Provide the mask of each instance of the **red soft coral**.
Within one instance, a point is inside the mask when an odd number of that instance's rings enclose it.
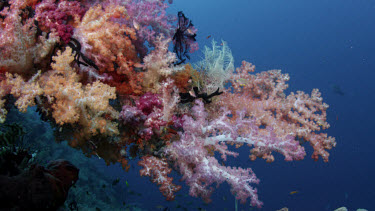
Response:
[[[54,0],[45,0],[36,7],[35,15],[35,19],[39,22],[38,23],[39,28],[46,32],[51,32],[49,31],[55,30],[63,42],[68,43],[70,38],[73,34],[73,26],[69,23],[69,19],[74,20],[73,25],[78,24],[85,11],[80,5],[80,3],[76,1],[60,1],[57,5]]]

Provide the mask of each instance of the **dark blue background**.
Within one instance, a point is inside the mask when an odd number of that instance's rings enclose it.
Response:
[[[239,67],[243,59],[256,64],[256,72],[277,69],[290,74],[289,88],[287,92],[302,90],[308,93],[314,88],[320,88],[325,102],[329,104],[328,121],[332,126],[326,133],[337,138],[337,147],[332,150],[329,163],[324,163],[321,159],[316,162],[310,158],[312,151],[310,146],[306,145],[307,155],[305,160],[297,162],[285,162],[281,156],[276,155],[276,162],[269,164],[262,160],[249,161],[249,149],[245,147],[239,149],[241,156],[228,162],[232,166],[251,167],[261,181],[257,186],[260,200],[264,202],[263,210],[276,210],[286,206],[292,211],[306,211],[333,210],[344,205],[351,210],[361,208],[375,211],[375,173],[373,152],[375,148],[374,132],[375,74],[375,0],[317,0],[313,1],[291,0],[235,0],[231,1],[217,0],[176,0],[171,6],[168,11],[174,14],[181,10],[192,20],[198,30],[197,39],[201,49],[206,45],[211,46],[211,39],[227,41],[235,59],[235,66]],[[234,210],[235,202],[227,184],[223,184],[213,193],[211,204],[204,204],[202,200],[188,196],[188,187],[184,186],[173,202],[166,202],[155,184],[151,183],[147,177],[138,177],[140,167],[136,165],[137,159],[131,162],[132,166],[128,173],[124,173],[119,164],[106,166],[103,160],[93,157],[90,162],[84,158],[81,152],[61,146],[55,146],[57,151],[47,150],[51,159],[61,158],[73,151],[81,156],[71,156],[67,158],[81,168],[80,178],[81,184],[77,183],[76,195],[68,200],[77,200],[80,205],[86,203],[88,207],[97,207],[103,210],[117,210],[109,207],[114,205],[112,198],[118,201],[117,207],[131,204],[150,210],[162,210],[168,207],[172,210]],[[202,51],[191,54],[193,64],[202,58]],[[258,210],[247,205],[240,205],[239,210]],[[334,86],[342,88],[344,96],[334,92]],[[99,200],[101,195],[109,198],[104,206]],[[177,181],[182,177],[173,172],[176,184],[185,184]],[[121,179],[118,185],[111,185],[111,181],[117,178]],[[48,139],[52,149],[52,133]],[[101,189],[103,182],[108,185]],[[90,189],[86,186],[99,187]],[[291,191],[299,191],[291,195]]]
[[[272,0],[238,0],[234,1],[214,0],[201,1],[197,0],[183,1],[176,0],[169,10],[173,12],[181,10],[190,18],[198,29],[198,41],[202,50],[204,45],[210,46],[211,38],[226,40],[234,56],[237,68],[242,60],[246,60],[256,65],[256,72],[272,69],[280,69],[291,76],[289,91],[303,90],[309,94],[313,88],[319,88],[326,103],[330,105],[328,112],[328,120],[332,127],[326,132],[337,139],[337,147],[330,151],[330,163],[325,163],[321,160],[315,162],[311,160],[311,147],[307,146],[308,155],[305,160],[286,164],[281,157],[271,165],[259,160],[252,162],[247,159],[248,154],[246,150],[239,162],[242,166],[251,167],[262,182],[258,185],[259,197],[264,203],[264,210],[276,210],[285,206],[293,210],[332,210],[344,205],[350,210],[362,208],[375,211],[375,160],[374,156],[375,144],[374,131],[375,73],[375,1],[365,0],[318,0],[312,1],[290,0],[282,1]],[[333,85],[339,86],[346,95],[342,96],[334,92]],[[218,208],[222,202],[227,203],[220,198],[215,198],[214,203]],[[290,195],[289,191],[299,190],[298,194]],[[199,60],[202,54],[196,53],[194,59]],[[205,38],[211,34],[210,39]]]

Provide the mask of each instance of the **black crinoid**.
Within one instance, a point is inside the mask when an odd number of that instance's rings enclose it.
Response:
[[[96,63],[84,55],[81,51],[81,45],[78,40],[72,37],[71,37],[69,42],[66,45],[70,47],[75,54],[74,56],[74,60],[78,65],[78,66],[82,65],[88,67],[86,66],[90,66],[96,69],[97,70],[99,70],[99,67],[95,64]],[[52,55],[50,60],[51,64],[53,62],[52,58],[56,51],[59,50],[61,51],[65,45],[57,43],[58,44],[55,44]]]
[[[196,99],[202,98],[204,103],[206,103],[207,104],[212,102],[211,98],[215,96],[217,96],[223,93],[219,91],[219,88],[214,92],[208,95],[207,93],[199,93],[199,91],[198,87],[193,87],[193,91],[195,92],[179,93],[180,97],[180,103],[183,104],[187,103],[192,102]]]
[[[69,42],[67,44],[75,53],[76,51],[75,57],[74,55],[74,59],[77,63],[79,67],[79,65],[87,66],[91,66],[97,70],[99,70],[98,66],[91,60],[84,55],[81,51],[81,45],[78,40],[74,39],[76,38],[71,37]],[[79,60],[82,58],[83,62]]]
[[[190,59],[190,57],[188,54],[191,44],[196,41],[195,36],[196,38],[196,33],[194,33],[195,30],[191,21],[187,18],[185,16],[182,11],[178,11],[178,23],[176,31],[173,37],[174,48],[173,50],[176,54],[179,60],[174,64],[176,65],[183,64],[186,60],[186,58]]]

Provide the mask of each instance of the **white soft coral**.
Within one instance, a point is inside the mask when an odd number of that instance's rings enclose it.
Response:
[[[161,88],[159,82],[161,75],[166,77],[170,75],[174,72],[179,70],[170,65],[176,61],[176,54],[168,51],[168,46],[171,40],[170,38],[165,38],[161,34],[157,39],[155,49],[144,58],[144,66],[147,71],[144,78],[143,77],[144,83],[144,87],[145,87],[151,91],[155,92]]]
[[[213,39],[212,44],[212,48],[205,46],[204,57],[206,57],[195,66],[206,74],[201,88],[200,86],[201,91],[206,92],[209,94],[215,92],[219,88],[223,90],[225,83],[225,81],[229,79],[234,70],[234,60],[231,51],[227,45],[228,44],[224,41],[221,42],[220,46],[216,45],[217,44]]]

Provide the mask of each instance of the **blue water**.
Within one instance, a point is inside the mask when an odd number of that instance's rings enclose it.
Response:
[[[285,162],[281,156],[276,155],[276,161],[270,164],[262,160],[250,161],[248,147],[240,148],[241,156],[235,159],[231,159],[228,163],[253,169],[260,181],[257,187],[260,200],[264,202],[263,210],[276,210],[286,207],[293,211],[327,211],[345,206],[350,210],[361,208],[375,211],[375,160],[373,156],[375,148],[374,130],[375,78],[375,1],[365,0],[320,0],[312,1],[290,0],[285,1],[275,0],[238,0],[234,1],[212,0],[176,0],[167,11],[174,14],[181,10],[193,23],[198,30],[197,40],[201,50],[206,45],[210,46],[213,38],[218,41],[225,40],[232,51],[236,67],[240,66],[242,59],[255,64],[257,72],[273,69],[280,69],[291,76],[287,92],[294,92],[300,90],[310,93],[313,88],[319,88],[326,103],[330,105],[328,112],[328,122],[332,125],[327,131],[328,135],[336,137],[337,146],[330,151],[330,162],[324,163],[321,159],[315,162],[310,158],[312,151],[310,146],[306,146],[307,156],[303,161],[293,162]],[[104,188],[95,197],[107,196],[106,205],[113,203],[124,202],[138,206],[148,210],[162,210],[167,207],[171,210],[234,210],[235,202],[228,185],[222,184],[212,195],[212,203],[206,205],[202,200],[188,196],[188,188],[177,180],[181,178],[174,171],[175,181],[184,187],[177,194],[175,202],[167,202],[158,190],[157,186],[144,177],[139,177],[139,168],[134,160],[129,172],[125,173],[118,164],[107,167],[103,160],[94,157],[90,159],[76,155],[74,164],[81,168],[80,182],[98,186],[100,175],[100,183],[110,184],[113,179],[120,178],[120,183],[111,190]],[[51,159],[65,156],[76,151],[67,147],[56,146],[59,150],[50,155]],[[203,56],[200,50],[191,55],[191,62],[198,62]],[[239,210],[258,210],[247,205],[239,205]],[[45,130],[50,130],[48,123],[37,123],[44,125]],[[91,192],[87,191],[88,197],[95,198]],[[79,202],[83,203],[86,199],[80,198]],[[103,210],[112,210],[108,208],[99,207]]]
[[[248,0],[225,1],[221,0],[200,0],[180,1],[176,0],[168,11],[175,13],[181,10],[191,19],[198,30],[197,40],[202,50],[204,45],[211,46],[211,38],[227,41],[235,59],[235,66],[239,67],[243,59],[256,65],[256,72],[274,69],[280,69],[291,76],[288,92],[300,90],[310,93],[313,88],[319,88],[326,103],[330,105],[328,112],[328,122],[332,125],[326,132],[331,136],[336,137],[337,145],[330,153],[330,162],[324,163],[321,159],[316,162],[311,159],[312,148],[306,145],[307,155],[303,161],[286,163],[280,155],[275,162],[270,164],[260,160],[253,162],[248,159],[248,149],[241,149],[242,156],[235,160],[236,164],[245,167],[251,167],[262,182],[257,186],[260,200],[264,202],[263,210],[275,210],[287,207],[291,210],[315,211],[320,210],[332,210],[344,206],[351,210],[362,208],[375,211],[375,160],[374,156],[375,144],[374,134],[375,100],[375,1],[355,0],[308,1],[292,0],[288,1]],[[176,197],[178,202],[189,209],[201,207],[207,210],[234,210],[234,200],[229,191],[229,186],[222,185],[213,195],[213,203],[206,205],[197,199]],[[155,187],[151,188],[146,178],[141,178],[137,185],[152,190],[152,200],[146,198],[150,204],[161,203],[162,198]],[[192,62],[202,59],[202,52],[197,52],[192,55]],[[257,210],[243,204],[238,210]],[[344,95],[335,92],[334,86],[339,86]],[[180,192],[183,196],[189,190],[185,187]],[[173,203],[167,203],[172,210],[176,209]],[[185,205],[192,200],[196,206]],[[289,194],[293,191],[299,191],[295,194]]]
[[[344,205],[350,210],[362,208],[375,211],[375,162],[374,153],[375,147],[374,130],[375,106],[375,1],[359,0],[302,1],[298,0],[278,1],[262,0],[240,0],[232,1],[215,0],[191,1],[175,1],[171,10],[183,10],[198,29],[198,39],[201,49],[205,45],[210,45],[211,39],[226,40],[234,55],[236,67],[240,66],[240,61],[245,60],[255,64],[256,72],[272,69],[279,69],[290,74],[289,91],[303,90],[308,93],[314,88],[319,88],[326,103],[330,105],[328,112],[328,121],[332,126],[327,131],[329,135],[336,137],[337,146],[332,150],[329,163],[325,163],[321,160],[315,162],[310,159],[311,149],[307,147],[307,155],[304,161],[287,163],[280,159],[271,164],[260,161],[252,162],[246,159],[246,151],[240,163],[253,169],[262,182],[258,185],[259,197],[264,203],[263,210],[276,210],[285,206],[293,210],[333,210]],[[340,95],[334,91],[334,86],[339,86],[345,95]],[[215,206],[221,207],[222,199],[214,199]],[[290,191],[299,191],[291,196]]]

